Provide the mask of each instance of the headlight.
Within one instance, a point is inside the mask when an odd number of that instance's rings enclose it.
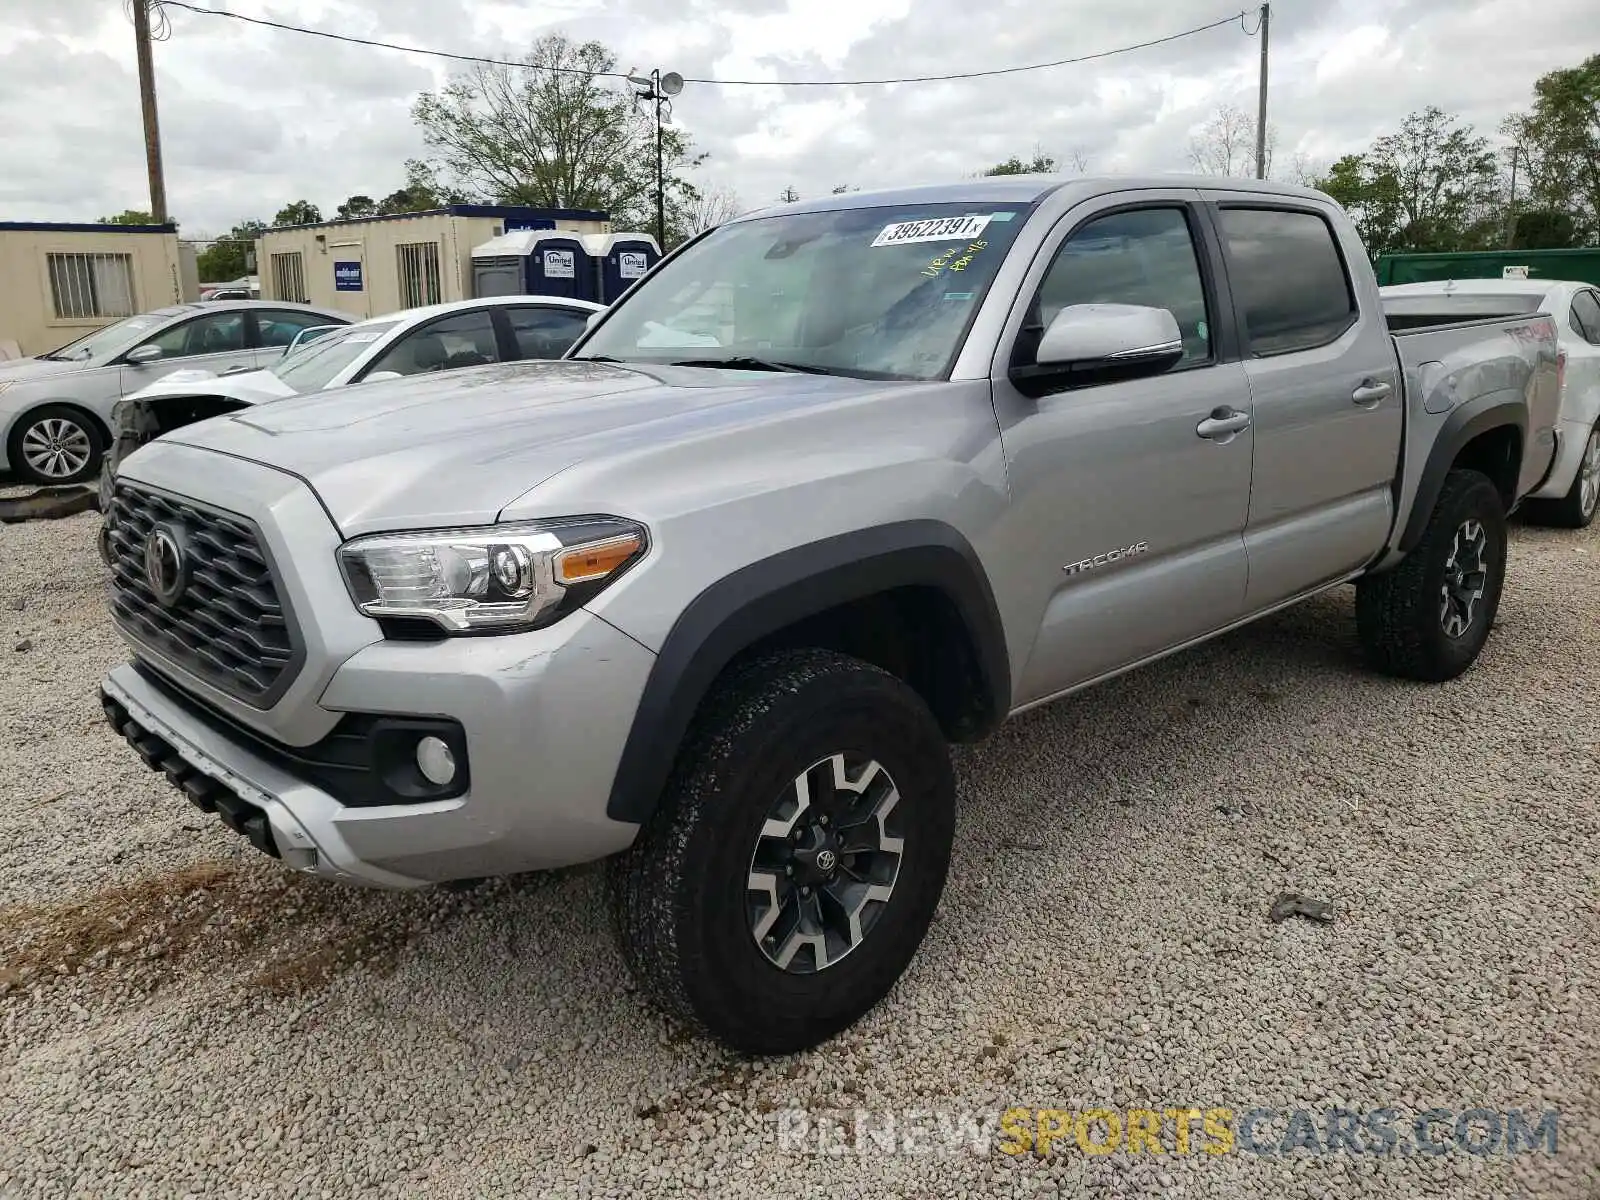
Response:
[[[339,549],[340,566],[352,597],[361,613],[375,618],[426,620],[450,633],[503,632],[532,628],[559,619],[613,581],[648,549],[645,527],[619,518],[595,517],[468,529],[377,535],[355,539]]]

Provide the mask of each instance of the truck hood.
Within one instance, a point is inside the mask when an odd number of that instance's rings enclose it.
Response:
[[[751,421],[903,385],[829,376],[552,360],[502,364],[365,384],[290,398],[179,428],[159,439],[245,458],[301,477],[317,494],[345,536],[384,530],[438,528],[492,523],[504,507],[545,480],[588,457],[629,452],[727,420]],[[125,463],[136,471],[137,451]]]
[[[200,393],[237,400],[246,404],[255,404],[296,395],[295,391],[269,370],[255,370],[225,375],[202,369],[184,369],[172,373],[126,397],[130,401],[176,396],[188,396]]]
[[[85,361],[65,361],[34,358],[0,361],[0,383],[19,383],[79,371],[93,364]]]

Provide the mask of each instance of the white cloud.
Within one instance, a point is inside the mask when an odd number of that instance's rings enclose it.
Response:
[[[788,184],[811,196],[842,183],[871,187],[966,175],[1013,154],[1082,152],[1096,171],[1182,169],[1191,134],[1221,102],[1254,110],[1257,43],[1232,24],[1183,40],[1096,62],[982,80],[842,90],[689,86],[676,104],[676,118],[710,154],[706,177],[734,188],[748,208],[769,202]],[[1216,20],[1230,7],[1215,0],[1120,0],[1116,5],[1043,4],[1030,0],[746,0],[552,0],[534,7],[506,0],[226,0],[235,12],[382,39],[500,57],[515,57],[535,36],[554,30],[607,42],[625,67],[674,69],[691,78],[861,78],[966,71],[1093,53]],[[383,194],[400,184],[403,160],[424,149],[408,113],[418,91],[442,83],[454,67],[447,61],[318,40],[173,9],[173,37],[155,47],[170,206],[189,232],[218,231],[304,196],[330,212],[350,193]],[[1281,0],[1274,10],[1271,116],[1284,158],[1295,149],[1323,159],[1361,148],[1420,107],[1435,103],[1492,135],[1504,113],[1528,103],[1538,75],[1576,62],[1600,43],[1600,6],[1586,0]],[[0,186],[0,219],[83,219],[147,204],[131,28],[113,0],[8,0],[0,37],[0,127],[8,130]]]

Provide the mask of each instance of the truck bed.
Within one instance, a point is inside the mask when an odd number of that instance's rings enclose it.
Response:
[[[1407,408],[1407,418],[1398,512],[1409,512],[1428,453],[1441,427],[1457,413],[1503,394],[1528,398],[1530,439],[1523,447],[1518,496],[1533,490],[1553,467],[1557,448],[1554,431],[1559,404],[1556,331],[1553,319],[1543,312],[1483,315],[1446,297],[1385,298],[1385,314],[1401,370]]]

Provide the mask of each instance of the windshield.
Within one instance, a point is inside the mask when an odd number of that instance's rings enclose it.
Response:
[[[298,394],[319,390],[327,386],[333,378],[369,350],[382,336],[395,327],[398,321],[345,327],[319,336],[312,341],[304,343],[278,361],[271,369],[274,375]]]
[[[171,318],[171,314],[156,313],[133,316],[104,327],[68,343],[55,351],[39,357],[55,360],[85,361],[111,356],[142,336],[161,327]]]
[[[1028,205],[938,203],[783,214],[725,225],[646,278],[573,357],[656,363],[688,362],[796,369],[873,378],[934,379],[948,373],[971,320],[1028,212]]]

